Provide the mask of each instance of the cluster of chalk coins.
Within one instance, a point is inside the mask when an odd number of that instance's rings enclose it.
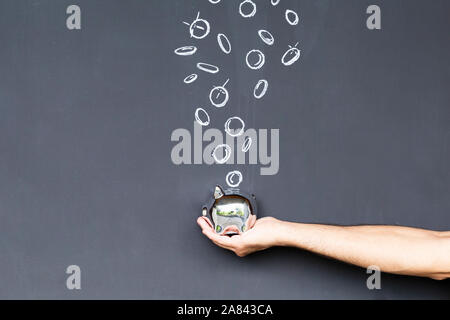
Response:
[[[201,16],[199,11],[196,17],[191,23],[182,22],[188,26],[190,38],[200,40],[205,38],[211,33],[211,24]],[[219,108],[225,107],[229,101],[230,95],[226,86],[231,79],[226,79],[223,84],[215,85],[209,93],[209,100],[214,107]],[[248,68],[252,70],[257,70],[262,68],[266,64],[266,59],[263,51],[256,49],[251,49],[245,56],[245,61]],[[238,137],[244,134],[245,130],[245,123],[240,117],[234,116],[225,121],[225,132],[232,137]],[[220,144],[215,147],[211,155],[216,164],[226,164],[231,155],[231,147],[226,144]],[[254,17],[257,12],[257,7],[254,1],[250,0],[244,0],[239,3],[238,11],[242,18],[246,19]],[[289,66],[295,63],[300,58],[301,50],[297,48],[298,42],[294,46],[290,46],[281,58],[281,63],[285,66]],[[217,42],[220,49],[226,56],[232,52],[232,45],[228,36],[222,33],[217,33]],[[241,171],[234,170],[228,173],[226,177],[226,182],[230,188],[238,188],[243,178]],[[256,84],[253,90],[253,94],[256,99],[262,99],[268,91],[269,83],[266,79],[261,79]],[[197,108],[194,115],[196,122],[202,126],[208,126],[210,123],[210,117],[207,111],[203,108]],[[262,28],[257,33],[262,42],[269,47],[275,45],[275,39],[271,32]],[[216,74],[220,72],[220,68],[213,64],[202,62],[198,62],[196,66],[198,70],[212,74]],[[187,45],[174,50],[175,54],[182,56],[193,56],[197,51],[197,47],[192,45]],[[286,8],[284,18],[289,25],[294,26],[299,23],[299,15],[293,10]],[[249,137],[245,137],[241,150],[245,153],[250,150],[253,140]],[[192,73],[184,78],[184,84],[191,84],[198,79],[198,73]],[[278,6],[281,0],[270,0],[271,6]],[[207,0],[212,4],[219,4],[222,0]]]

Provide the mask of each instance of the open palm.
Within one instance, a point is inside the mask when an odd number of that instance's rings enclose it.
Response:
[[[252,222],[253,226],[250,230],[239,235],[229,236],[216,234],[209,219],[205,217],[200,217],[196,220],[204,235],[217,245],[221,247],[232,251],[238,256],[243,257],[251,253],[269,248],[274,245],[274,231],[278,224],[278,220],[271,217],[265,217]]]

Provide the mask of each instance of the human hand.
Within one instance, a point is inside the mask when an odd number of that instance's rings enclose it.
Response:
[[[207,236],[212,242],[221,247],[232,251],[240,257],[243,257],[254,252],[263,250],[278,244],[277,239],[279,232],[281,221],[271,217],[267,217],[256,220],[253,227],[247,231],[241,234],[232,236],[232,237],[225,235],[220,235],[215,232],[209,219],[205,217],[198,217],[197,222],[202,230],[203,234]]]

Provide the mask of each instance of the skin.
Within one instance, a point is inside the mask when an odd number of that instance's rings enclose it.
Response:
[[[276,246],[293,247],[309,251],[364,268],[374,265],[384,272],[405,275],[427,277],[437,280],[443,280],[450,277],[450,232],[440,232],[413,228],[393,226],[336,226],[287,222],[270,217],[262,218],[254,221],[254,227],[242,234],[230,237],[217,235],[208,219],[200,216],[197,221],[204,235],[220,247],[230,250],[240,257]]]

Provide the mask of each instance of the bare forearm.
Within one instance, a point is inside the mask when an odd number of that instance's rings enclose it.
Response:
[[[409,275],[425,276],[438,279],[450,277],[450,234],[411,228],[391,226],[361,226],[347,227],[280,222],[276,238],[277,245],[297,247],[349,263],[363,267],[375,265],[385,272]]]

